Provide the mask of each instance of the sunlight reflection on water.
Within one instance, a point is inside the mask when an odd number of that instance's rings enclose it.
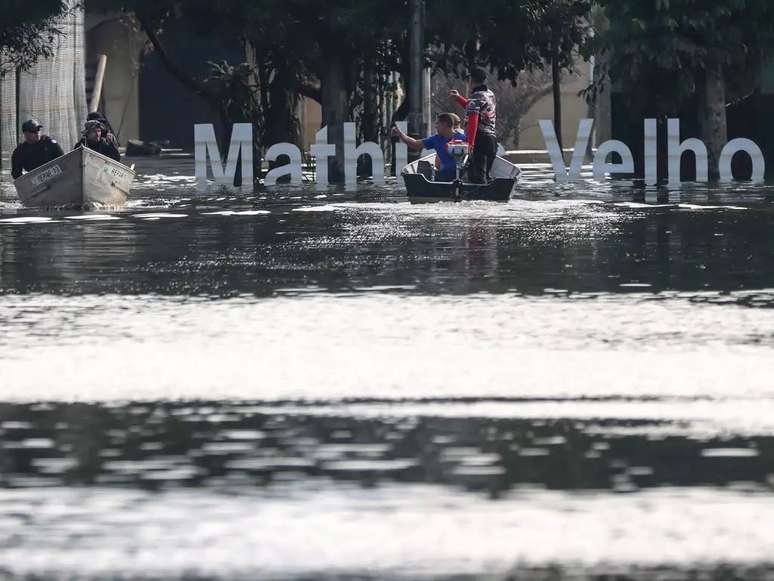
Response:
[[[0,570],[12,577],[67,578],[448,578],[453,575],[539,580],[622,574],[628,579],[774,578],[770,552],[774,447],[774,300],[772,187],[686,185],[677,190],[641,188],[625,182],[552,183],[547,165],[528,166],[511,202],[411,205],[394,182],[353,192],[282,187],[246,195],[195,192],[191,159],[138,161],[141,176],[125,210],[105,214],[21,209],[8,182],[0,183],[0,534]]]

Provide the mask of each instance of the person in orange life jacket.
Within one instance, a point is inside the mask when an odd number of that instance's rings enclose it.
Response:
[[[12,153],[12,169],[11,174],[14,180],[18,178],[25,172],[29,172],[52,160],[64,155],[62,148],[56,141],[47,135],[41,135],[40,131],[42,127],[34,118],[23,122],[22,129],[24,137],[24,142],[18,145]]]
[[[83,138],[72,148],[86,147],[115,160],[120,163],[121,159],[120,154],[116,146],[112,143],[106,140],[103,136],[104,127],[100,121],[94,120],[86,121]]]
[[[450,91],[450,96],[464,107],[467,120],[466,134],[468,142],[473,150],[468,169],[468,179],[473,183],[487,183],[490,179],[490,172],[497,154],[496,123],[496,99],[494,94],[486,85],[486,73],[483,69],[476,67],[471,72],[470,78],[473,83],[472,93],[469,99],[461,95],[455,90]]]
[[[407,135],[397,127],[393,127],[392,135],[398,138],[414,150],[433,149],[437,152],[436,159],[440,161],[440,165],[437,169],[434,177],[435,181],[453,181],[456,177],[456,167],[453,157],[448,153],[447,144],[454,139],[465,140],[465,134],[454,127],[455,123],[453,114],[447,113],[440,113],[436,121],[436,133],[424,139],[418,140]]]

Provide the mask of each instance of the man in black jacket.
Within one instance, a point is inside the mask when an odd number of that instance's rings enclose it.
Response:
[[[87,114],[87,122],[93,120],[99,121],[103,127],[103,136],[108,143],[114,145],[117,149],[120,145],[117,139],[110,123],[106,117],[101,113],[97,111],[94,111]]]
[[[42,126],[34,118],[23,122],[22,129],[24,137],[24,142],[18,145],[12,154],[12,175],[13,179],[20,177],[25,171],[29,172],[50,161],[64,155],[62,148],[54,139],[46,135],[41,135],[40,130]]]
[[[76,143],[73,149],[80,147],[86,147],[113,159],[118,162],[122,161],[117,147],[103,136],[104,127],[100,121],[94,120],[86,121],[84,136],[78,143]]]

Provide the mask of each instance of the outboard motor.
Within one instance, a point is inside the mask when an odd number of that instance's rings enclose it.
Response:
[[[455,140],[448,143],[447,148],[448,152],[453,158],[455,162],[456,173],[455,186],[455,200],[460,201],[462,197],[462,186],[461,173],[467,164],[468,158],[469,145],[467,142]]]

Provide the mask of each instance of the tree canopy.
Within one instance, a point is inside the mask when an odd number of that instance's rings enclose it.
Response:
[[[714,0],[710,2],[698,2],[694,0],[598,0],[609,22],[609,28],[597,37],[592,50],[609,52],[609,77],[621,87],[629,88],[635,104],[656,114],[673,114],[694,95],[707,69],[721,66],[731,100],[745,96],[754,82],[750,73],[759,70],[762,56],[774,46],[774,4],[769,0]]]
[[[4,6],[0,14],[0,77],[17,68],[26,69],[33,65],[38,59],[51,56],[55,39],[61,34],[60,24],[61,19],[69,10],[67,2],[63,0],[36,0],[32,3],[28,0],[4,0]]]
[[[759,83],[762,60],[774,47],[774,4],[769,0],[714,0],[710,2],[699,2],[695,0],[598,0],[598,4],[604,11],[608,26],[599,32],[592,47],[595,54],[605,54],[606,75],[600,75],[591,94],[596,93],[607,79],[624,94],[631,113],[662,118],[678,115],[687,108],[694,110],[699,137],[708,145],[710,177],[717,177],[717,164],[721,150],[727,140],[727,106],[752,94]]]
[[[391,72],[410,83],[409,28],[411,20],[409,0],[187,0],[103,0],[97,5],[104,10],[118,9],[134,16],[169,71],[187,86],[209,101],[219,113],[223,125],[241,119],[257,124],[261,142],[296,141],[295,107],[300,96],[314,99],[321,104],[324,125],[329,127],[329,140],[340,145],[342,121],[356,120],[364,138],[371,140],[385,139],[388,133],[382,121],[386,116],[380,96],[388,92]],[[425,64],[451,76],[464,77],[472,66],[484,66],[500,79],[515,83],[521,71],[540,69],[553,62],[558,68],[571,68],[577,49],[584,43],[586,31],[582,16],[589,8],[590,0],[488,0],[486,8],[461,0],[426,0]],[[163,48],[173,19],[178,28],[183,22],[191,31],[218,39],[242,42],[245,62],[213,63],[210,78],[194,78],[186,72],[185,63],[174,62]],[[409,104],[405,101],[394,113],[394,119],[404,119]],[[258,97],[244,100],[252,93]]]

